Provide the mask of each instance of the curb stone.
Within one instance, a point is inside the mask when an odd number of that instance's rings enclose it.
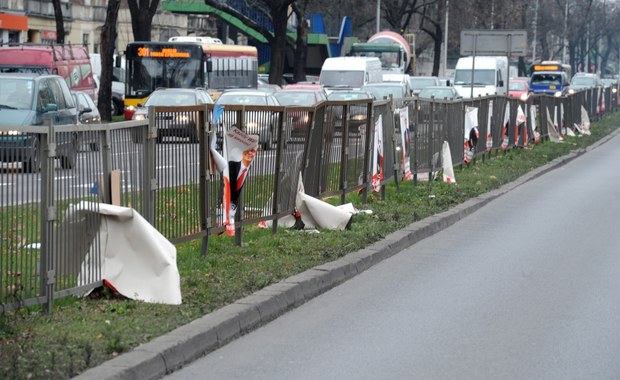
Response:
[[[523,184],[565,164],[605,143],[620,133],[618,129],[586,148],[573,151],[525,174],[516,180],[496,189],[468,200],[446,211],[413,223],[400,230],[394,232],[368,247],[352,253],[334,261],[320,265],[264,288],[250,295],[163,335],[128,352],[88,370],[74,378],[82,380],[113,380],[158,379],[221,347],[242,335],[265,324],[281,315],[362,272],[408,247],[454,224],[500,196]]]

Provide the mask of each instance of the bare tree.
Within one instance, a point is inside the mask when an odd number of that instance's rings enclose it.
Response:
[[[112,121],[112,109],[111,105],[112,101],[112,81],[114,61],[113,57],[117,36],[117,28],[118,14],[120,6],[120,0],[109,0],[107,5],[106,18],[101,31],[100,45],[101,63],[101,73],[98,104],[98,108],[103,121]]]
[[[433,62],[432,75],[437,77],[439,73],[441,54],[441,48],[443,40],[443,22],[445,15],[445,1],[439,1],[425,5],[419,12],[421,16],[420,25],[420,29],[431,37],[433,41]]]
[[[131,14],[133,36],[135,41],[151,41],[152,21],[158,9],[160,1],[158,0],[126,0]]]
[[[52,0],[52,3],[54,11],[56,24],[56,42],[59,44],[64,44],[65,40],[65,34],[64,23],[61,4],[59,0]]]

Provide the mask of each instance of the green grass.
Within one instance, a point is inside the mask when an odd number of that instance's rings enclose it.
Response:
[[[200,260],[200,240],[177,245],[177,262],[181,277],[183,304],[179,306],[157,305],[127,300],[102,289],[85,298],[69,297],[56,301],[51,314],[42,313],[39,308],[27,308],[0,315],[0,378],[25,379],[29,378],[58,379],[69,378],[118,355],[264,287],[322,263],[328,262],[364,247],[413,222],[448,209],[473,197],[497,188],[542,165],[575,149],[589,145],[612,132],[620,123],[620,112],[592,125],[592,136],[572,138],[562,144],[546,142],[523,149],[514,149],[507,153],[493,154],[491,159],[477,161],[475,165],[455,170],[456,185],[439,182],[401,183],[398,191],[393,184],[388,185],[384,201],[375,193],[370,195],[368,204],[363,205],[357,193],[346,198],[360,209],[373,209],[373,215],[356,215],[350,229],[343,231],[324,231],[314,234],[282,229],[274,236],[270,230],[249,226],[244,229],[243,247],[235,246],[234,239],[223,235],[210,238],[209,251],[206,259]],[[338,204],[339,198],[333,197],[329,202]]]

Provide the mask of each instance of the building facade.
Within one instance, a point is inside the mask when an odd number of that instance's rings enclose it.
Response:
[[[57,38],[55,17],[52,0],[0,0],[0,44],[27,43],[37,43],[54,44]],[[99,53],[102,27],[105,21],[107,9],[107,0],[61,0],[61,4],[64,22],[65,36],[65,43],[82,45],[88,48],[89,53]],[[213,36],[216,30],[216,19],[208,15],[199,15],[177,14],[159,11],[153,19],[152,26],[151,41],[164,41],[173,36],[179,36],[191,34],[198,35],[209,35]],[[131,24],[131,16],[126,1],[122,1],[118,16],[116,54],[122,55],[128,43],[133,42],[133,34]]]

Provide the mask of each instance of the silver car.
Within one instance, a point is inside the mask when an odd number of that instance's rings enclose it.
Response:
[[[277,129],[280,112],[266,108],[261,110],[261,106],[280,106],[280,104],[273,94],[269,92],[258,90],[245,89],[243,90],[227,90],[223,92],[215,104],[224,106],[224,113],[218,123],[225,131],[232,127],[236,127],[243,130],[245,133],[259,136],[259,143],[264,150],[268,150],[274,147],[277,140]],[[244,116],[244,125],[238,125],[237,116],[242,109]],[[220,136],[218,132],[218,140]]]

